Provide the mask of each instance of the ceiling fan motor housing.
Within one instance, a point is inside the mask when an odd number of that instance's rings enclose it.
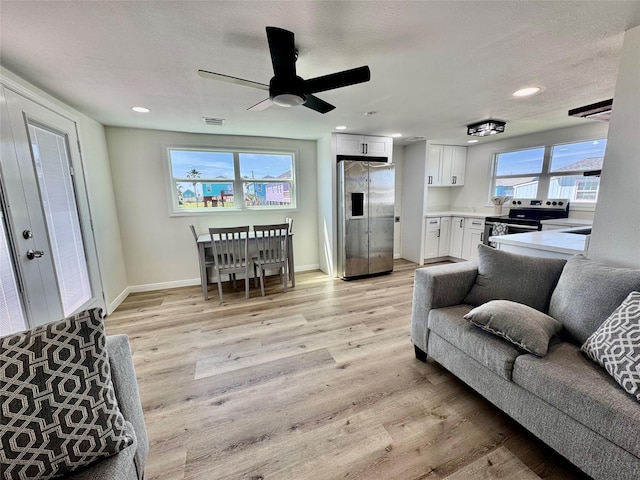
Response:
[[[270,80],[269,91],[270,97],[273,102],[278,105],[288,107],[300,105],[306,101],[306,97],[304,93],[304,81],[301,77],[297,76],[275,76]]]

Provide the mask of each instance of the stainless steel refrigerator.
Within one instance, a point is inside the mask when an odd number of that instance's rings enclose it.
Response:
[[[338,276],[345,279],[389,272],[393,271],[394,213],[394,165],[384,162],[352,160],[343,160],[338,162],[337,183],[338,187]]]

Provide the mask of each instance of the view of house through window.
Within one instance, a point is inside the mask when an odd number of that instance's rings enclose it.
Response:
[[[295,174],[294,170],[295,162],[293,153],[279,153],[173,148],[169,148],[169,158],[172,181],[174,212],[215,211],[222,209],[255,209],[295,208],[294,184]]]
[[[594,203],[597,201],[600,176],[585,176],[584,172],[591,172],[601,170],[606,146],[606,138],[597,140],[578,142],[500,153],[495,155],[492,179],[492,196],[508,195],[517,198],[567,198],[574,202]]]

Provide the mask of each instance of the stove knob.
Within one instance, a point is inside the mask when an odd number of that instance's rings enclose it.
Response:
[[[515,205],[518,203],[514,200],[513,202],[512,200],[512,204]]]
[[[517,202],[518,205],[521,205],[522,203],[519,199]]]
[[[551,205],[551,203],[552,202],[548,201],[547,200],[546,205]]]
[[[555,201],[553,201],[552,204],[552,205],[556,206],[554,205],[557,205],[557,202]]]
[[[562,206],[564,203],[565,202],[559,201],[558,204],[560,206]]]

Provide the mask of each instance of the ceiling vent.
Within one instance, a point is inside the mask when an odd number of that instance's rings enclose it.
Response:
[[[568,115],[580,118],[585,118],[609,122],[611,114],[613,99],[610,99],[582,107],[576,108],[568,111]]]
[[[203,117],[203,120],[206,125],[213,126],[224,126],[226,121],[225,119],[219,118],[207,117]]]
[[[405,139],[406,142],[412,142],[425,141],[427,137],[423,136],[413,136]]]

